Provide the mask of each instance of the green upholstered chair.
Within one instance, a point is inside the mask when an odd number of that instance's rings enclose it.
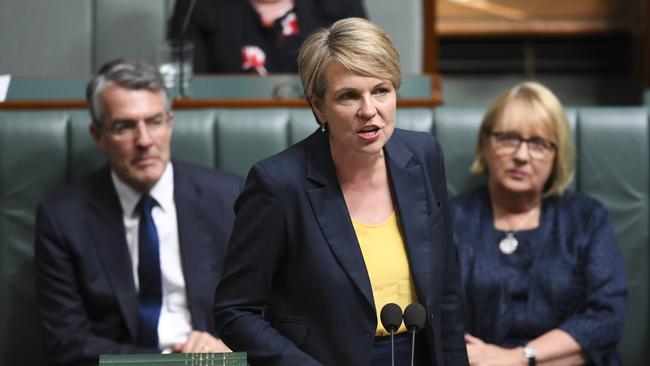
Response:
[[[183,110],[174,112],[174,122],[171,149],[173,158],[191,162],[205,167],[214,168],[218,168],[218,155],[217,146],[215,146],[217,111],[209,109],[200,109],[198,110]]]
[[[579,191],[597,198],[607,206],[626,265],[629,290],[623,339],[619,346],[620,353],[624,366],[647,365],[649,358],[648,345],[650,340],[648,332],[650,305],[648,300],[649,282],[648,272],[649,262],[649,216],[648,211],[649,175],[648,116],[645,108],[590,108],[580,110],[577,134],[578,143],[577,185]]]
[[[235,109],[231,110],[221,110],[218,115],[216,143],[218,148],[219,166],[223,170],[242,175],[246,175],[251,166],[258,160],[281,151],[290,145],[289,126],[290,111],[286,109]]]
[[[433,132],[438,139],[442,147],[445,160],[445,166],[447,177],[449,195],[454,196],[469,191],[484,182],[484,177],[477,175],[471,174],[469,170],[473,160],[475,144],[477,140],[479,127],[484,113],[484,109],[478,108],[437,108],[435,112],[435,124]]]
[[[36,310],[34,284],[34,273],[32,264],[34,233],[35,209],[38,202],[53,190],[64,185],[67,180],[68,149],[67,128],[69,117],[65,111],[56,112],[0,112],[0,365],[44,365],[43,345]]]
[[[98,168],[107,162],[106,157],[97,147],[89,132],[90,118],[89,113],[85,110],[70,110],[70,122],[67,128],[68,139],[69,143],[68,148],[69,161],[68,174],[68,181],[73,181],[82,177],[91,171]]]

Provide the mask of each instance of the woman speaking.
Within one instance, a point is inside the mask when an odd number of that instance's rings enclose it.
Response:
[[[312,135],[281,153],[257,163],[250,171],[244,191],[235,205],[236,218],[222,279],[216,291],[214,314],[219,335],[234,351],[247,351],[251,365],[390,365],[391,342],[377,319],[384,304],[395,303],[402,307],[417,301],[426,309],[426,324],[416,338],[415,365],[466,365],[459,277],[448,209],[444,165],[439,145],[432,135],[395,129],[397,91],[401,83],[401,70],[397,51],[383,31],[368,21],[350,17],[312,34],[301,47],[298,62],[305,95],[320,126]],[[396,365],[409,364],[411,355],[411,337],[402,325],[395,339]]]

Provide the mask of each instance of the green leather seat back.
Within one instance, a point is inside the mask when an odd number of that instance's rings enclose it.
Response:
[[[97,147],[89,131],[90,119],[88,112],[85,110],[74,110],[69,113],[70,122],[69,127],[69,181],[74,181],[105,164],[108,160],[103,153]]]
[[[175,112],[173,132],[171,144],[172,158],[190,162],[206,167],[213,168],[218,168],[218,158],[217,149],[214,142],[216,135],[216,111],[211,109],[202,109],[198,110],[184,110]]]
[[[623,364],[633,366],[647,364],[650,356],[648,350],[649,339],[648,330],[650,305],[648,301],[648,292],[650,288],[648,275],[649,251],[649,232],[648,197],[650,184],[649,179],[649,157],[647,112],[645,108],[590,108],[580,110],[577,135],[580,142],[578,153],[578,177],[579,191],[597,198],[607,206],[626,265],[629,290],[623,338],[619,348]]]
[[[435,110],[435,123],[434,132],[442,147],[444,155],[449,194],[453,196],[470,191],[481,184],[485,180],[483,176],[469,173],[472,162],[480,124],[484,113],[484,109],[478,108],[464,108],[442,107]]]
[[[290,112],[290,143],[292,144],[296,143],[305,138],[319,128],[314,115],[309,108],[293,109]]]
[[[64,185],[67,179],[67,129],[68,117],[65,112],[34,112],[28,113],[0,111],[0,329],[0,365],[36,365],[43,364],[45,360],[42,352],[38,352],[43,346],[36,308],[34,287],[33,252],[35,212],[39,201],[54,190]]]
[[[433,110],[426,108],[398,108],[396,115],[396,127],[415,131],[433,133],[434,117]]]
[[[216,141],[218,152],[219,168],[229,172],[245,176],[253,164],[261,159],[281,151],[289,146],[289,111],[285,109],[272,109],[236,109],[219,111],[217,118],[218,120]]]

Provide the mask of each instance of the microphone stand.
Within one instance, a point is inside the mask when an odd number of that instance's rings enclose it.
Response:
[[[180,39],[180,48],[178,57],[179,63],[179,76],[180,82],[179,91],[179,95],[182,99],[186,97],[185,82],[185,66],[184,68],[185,55],[184,54],[186,42],[186,33],[189,22],[194,10],[196,4],[196,0],[191,0],[181,26]]]
[[[404,322],[407,328],[412,334],[411,355],[411,361],[410,365],[414,366],[415,352],[415,336],[418,331],[423,328],[426,320],[426,310],[421,304],[413,303],[408,305],[404,312]]]
[[[411,361],[410,365],[413,366],[414,366],[415,344],[415,333],[416,333],[415,329],[413,329],[411,330],[412,336],[412,342],[411,357]]]
[[[394,366],[395,366],[395,360],[394,355],[395,357],[394,346],[394,338],[395,330],[392,326],[390,331],[391,341],[391,365]]]
[[[179,61],[179,98],[186,98],[185,91],[185,82],[184,77],[185,79],[184,73],[185,75],[184,59],[185,37],[184,35],[181,35],[180,44],[180,48],[178,57]]]

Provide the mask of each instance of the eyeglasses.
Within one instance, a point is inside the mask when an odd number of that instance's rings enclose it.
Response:
[[[117,139],[131,139],[136,137],[140,133],[138,127],[140,121],[130,120],[118,120],[104,130]],[[171,113],[164,112],[166,113],[160,113],[148,118],[143,121],[148,133],[152,135],[157,135],[166,127],[171,117]]]
[[[494,138],[496,142],[496,153],[502,155],[507,155],[515,153],[520,147],[523,142],[527,143],[528,152],[531,158],[540,160],[548,157],[556,148],[556,144],[540,137],[533,137],[526,140],[516,133],[506,132],[496,132],[488,131],[487,134]]]

